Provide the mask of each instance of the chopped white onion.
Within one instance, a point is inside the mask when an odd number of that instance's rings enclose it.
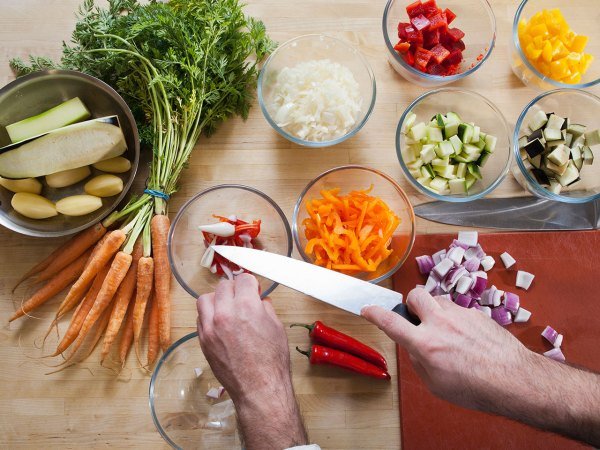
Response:
[[[470,247],[474,247],[477,245],[478,241],[478,232],[474,231],[459,231],[458,236],[458,241],[467,245]]]
[[[220,398],[224,391],[224,387],[220,386],[216,387],[211,387],[206,394],[206,396],[213,399],[217,399]]]
[[[523,271],[519,271],[517,272],[516,281],[516,286],[526,290],[528,290],[531,285],[533,280],[535,276],[533,274]]]
[[[489,256],[485,256],[481,261],[481,265],[486,272],[492,269],[495,263],[495,261],[493,257],[488,255]]]
[[[338,138],[349,132],[357,122],[363,103],[359,85],[349,68],[328,59],[301,62],[293,67],[285,67],[280,70],[272,90],[270,109],[277,125],[289,133],[301,139],[311,141],[326,141]]]
[[[521,306],[514,318],[514,322],[516,323],[520,323],[527,322],[530,318],[532,313]]]
[[[197,379],[198,378],[203,374],[203,370],[200,368],[196,368],[198,367],[194,368],[194,372]]]
[[[217,223],[198,226],[198,230],[208,233],[221,237],[232,237],[235,233],[235,226],[227,222],[219,222]]]
[[[516,261],[509,253],[505,252],[500,255],[500,257],[504,265],[507,269],[514,265]]]
[[[209,268],[209,270],[212,266],[213,261],[215,252],[212,246],[208,246],[210,247],[207,247],[201,259],[200,263],[202,267]]]

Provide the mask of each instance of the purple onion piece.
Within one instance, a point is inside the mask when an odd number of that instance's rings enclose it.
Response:
[[[459,247],[464,249],[465,250],[469,249],[470,246],[466,243],[460,241],[456,239],[455,238],[450,246],[450,248]]]
[[[478,271],[480,265],[480,261],[479,259],[474,257],[467,260],[462,263],[462,265],[467,271],[472,272]]]
[[[445,258],[446,254],[446,250],[440,250],[432,255],[432,258],[434,262],[434,264],[438,264]]]
[[[446,258],[451,259],[454,263],[457,266],[461,264],[464,257],[465,251],[465,249],[461,247],[453,247],[447,252],[446,257]]]
[[[472,247],[465,251],[465,258],[469,259],[475,257],[479,259],[483,259],[486,255],[482,248],[478,243],[475,247]]]
[[[420,272],[423,275],[428,275],[431,271],[435,265],[433,260],[431,256],[427,255],[422,255],[424,256],[419,256],[415,258]]]
[[[439,286],[439,281],[438,281],[431,275],[430,275],[427,280],[424,289],[429,293],[433,292],[433,290]]]
[[[560,348],[554,348],[542,354],[545,356],[549,358],[560,362],[564,362],[566,360],[565,357]]]
[[[444,295],[447,293],[443,288],[441,285],[437,285],[430,293],[433,297],[438,296]]]
[[[466,294],[470,290],[474,283],[474,280],[473,280],[468,276],[463,275],[458,281],[455,288],[458,293],[462,294]]]
[[[517,314],[518,311],[520,306],[520,300],[519,296],[513,293],[507,292],[505,292],[503,302],[504,306],[513,314]]]
[[[471,305],[472,298],[466,295],[462,294],[458,294],[455,299],[455,303],[460,306],[467,308]]]
[[[559,333],[550,326],[546,326],[544,330],[542,331],[541,336],[545,338],[549,343],[553,345]]]
[[[442,279],[447,275],[454,265],[453,261],[447,258],[445,258],[432,269],[432,272],[435,273]]]
[[[511,313],[507,309],[502,306],[495,308],[491,310],[492,317],[496,322],[502,326],[506,326],[512,323],[512,318]]]
[[[488,280],[484,278],[480,277],[476,277],[476,278],[472,287],[471,286],[471,290],[477,297],[481,297],[483,293],[487,286]]]
[[[493,296],[496,289],[494,285],[489,289],[487,289],[482,292],[481,297],[480,304],[483,306],[489,306],[493,305]]]
[[[487,316],[491,318],[492,310],[489,306],[480,306],[479,310],[487,315]]]

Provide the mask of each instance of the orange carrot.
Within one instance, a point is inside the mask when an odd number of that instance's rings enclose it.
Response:
[[[155,362],[158,355],[159,347],[159,339],[158,316],[158,308],[157,303],[154,297],[150,302],[150,308],[148,324],[148,340],[147,363],[147,367],[151,368]]]
[[[136,296],[133,314],[134,346],[138,360],[142,365],[139,350],[139,340],[143,323],[145,312],[147,308],[147,304],[153,287],[154,261],[152,257],[143,257],[139,260],[137,274],[137,279]]]
[[[165,215],[157,215],[152,218],[151,223],[152,249],[154,260],[154,274],[155,294],[159,312],[159,337],[160,347],[165,351],[170,344],[171,312],[170,296],[169,293],[170,288],[171,274],[167,253],[167,237],[170,225],[169,218]]]
[[[121,245],[125,241],[126,235],[120,230],[113,230],[103,242],[100,247],[94,250],[83,272],[77,281],[72,286],[64,301],[68,305],[72,303],[74,298],[81,298],[84,292],[93,281],[95,276],[99,271],[115,254]]]
[[[86,317],[93,306],[99,293],[105,278],[108,273],[110,266],[107,264],[98,272],[90,289],[74,313],[68,328],[57,348],[55,352],[52,356],[56,356],[65,351],[76,339]]]
[[[103,342],[101,354],[101,365],[108,354],[111,346],[115,339],[120,328],[133,295],[136,285],[136,281],[138,262],[142,254],[142,240],[138,239],[133,249],[132,256],[132,262],[127,274],[123,280],[116,293],[113,307],[108,325]]]
[[[61,270],[67,265],[100,240],[106,234],[106,228],[99,223],[78,234],[72,239],[62,248],[60,254],[55,255],[50,265],[40,272],[36,278],[36,282],[46,280]]]
[[[24,315],[30,312],[37,307],[41,305],[60,292],[68,286],[80,276],[84,270],[86,262],[91,252],[89,251],[80,256],[52,278],[20,307],[8,321],[11,322]]]
[[[119,348],[119,361],[122,368],[125,365],[127,356],[133,342],[133,312],[134,302],[130,302],[126,315],[125,321],[125,325],[122,333]]]

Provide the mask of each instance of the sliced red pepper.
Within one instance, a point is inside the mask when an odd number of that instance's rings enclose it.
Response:
[[[463,39],[465,35],[465,33],[461,30],[457,28],[449,28],[446,33],[446,37],[447,35],[451,41],[456,42],[457,42]]]
[[[439,64],[440,64],[450,55],[450,51],[447,50],[443,45],[439,44],[438,44],[430,50],[433,55],[433,59]]]
[[[421,0],[418,0],[413,3],[407,6],[406,9],[407,13],[410,19],[411,18],[417,16],[423,13],[422,3]]]
[[[417,30],[413,27],[412,26],[407,28],[406,29],[408,42],[412,43],[419,44],[419,45],[423,43],[423,35],[421,31]]]
[[[447,68],[440,64],[434,63],[429,65],[426,72],[432,75],[442,76],[446,76],[447,74]]]
[[[428,63],[433,56],[433,53],[423,48],[418,48],[415,54],[415,67],[422,71],[425,71]]]
[[[399,42],[394,46],[394,50],[395,50],[400,53],[404,53],[408,51],[410,48],[410,43],[406,42]]]
[[[452,64],[454,65],[450,65],[446,66],[446,76],[454,75],[458,73],[459,73],[459,69],[460,65],[458,64]]]
[[[406,30],[407,28],[411,28],[413,26],[409,23],[405,23],[401,22],[398,25],[398,38],[403,41],[407,41],[408,39],[408,35]]]
[[[448,25],[452,23],[456,17],[456,14],[448,8],[447,7],[444,11],[445,17],[446,15],[447,23]]]
[[[414,52],[410,50],[404,54],[403,57],[404,59],[411,67],[414,66],[415,62]]]
[[[439,30],[435,30],[431,31],[430,30],[423,32],[424,41],[423,43],[423,47],[426,48],[431,48],[440,43],[440,34]]]
[[[423,2],[422,3],[422,14],[423,14],[427,17],[428,17],[437,13],[438,11],[438,7],[435,0],[427,0]]]
[[[462,51],[458,49],[453,49],[450,53],[445,60],[444,63],[450,65],[459,64],[463,59]]]
[[[444,13],[438,13],[434,15],[432,15],[429,19],[430,22],[429,29],[430,30],[444,29],[448,26],[446,18],[443,14]]]
[[[428,28],[430,24],[430,23],[429,19],[422,14],[419,15],[411,18],[411,23],[416,30],[421,31]]]

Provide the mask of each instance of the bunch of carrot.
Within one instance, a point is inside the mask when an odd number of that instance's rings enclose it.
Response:
[[[163,214],[153,215],[152,203],[143,206],[133,218],[118,229],[108,230],[107,220],[79,233],[26,273],[19,283],[34,276],[34,282],[46,282],[9,318],[11,322],[31,312],[70,285],[69,291],[59,306],[46,337],[61,318],[73,310],[69,325],[52,356],[57,356],[69,351],[63,364],[75,361],[75,357],[83,342],[89,340],[90,351],[80,361],[88,356],[102,337],[101,364],[105,361],[121,329],[121,339],[117,351],[119,363],[123,366],[132,344],[135,349],[138,360],[143,367],[148,368],[154,364],[160,349],[164,350],[170,345],[170,304],[169,291],[171,274],[167,257],[166,243],[170,220]],[[140,352],[141,333],[145,317],[148,317],[148,346],[146,364],[142,363]]]

